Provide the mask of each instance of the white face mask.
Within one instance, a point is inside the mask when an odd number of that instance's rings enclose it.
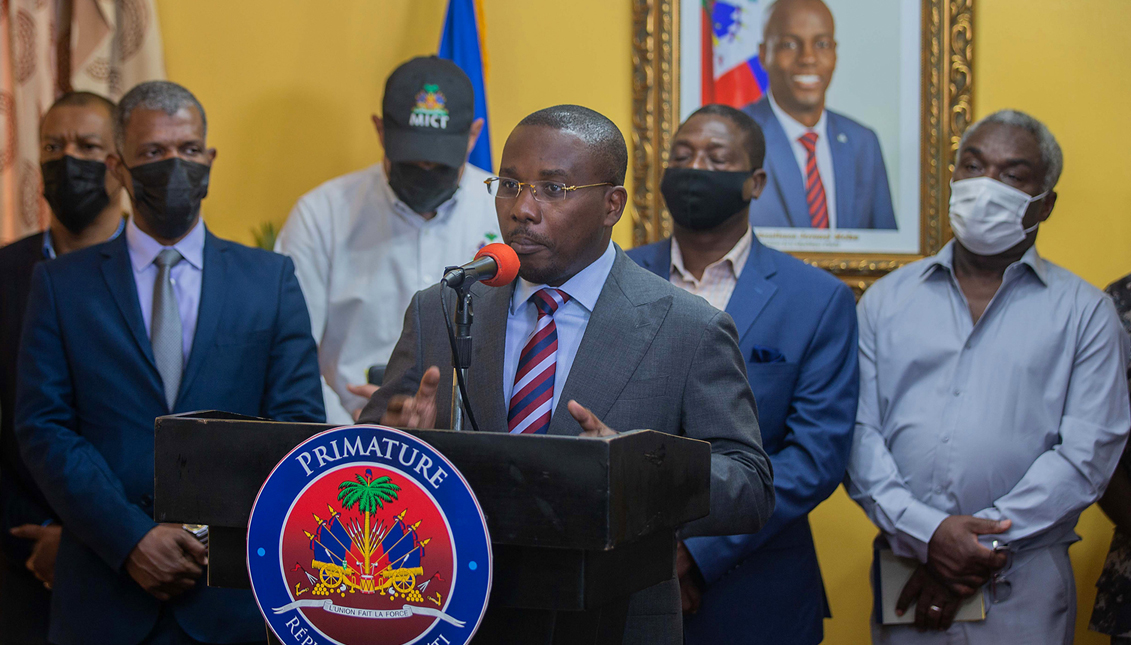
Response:
[[[952,232],[962,245],[975,254],[988,256],[1000,254],[1025,240],[1028,234],[1036,230],[1039,223],[1028,229],[1023,228],[1022,221],[1030,203],[1043,199],[1049,191],[1033,197],[1020,190],[988,177],[979,177],[951,182],[951,194],[949,206],[949,215]]]

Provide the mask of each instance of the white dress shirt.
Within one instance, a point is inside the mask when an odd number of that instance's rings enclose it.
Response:
[[[571,298],[553,314],[558,340],[554,386],[551,410],[555,411],[592,312],[612,268],[616,254],[615,247],[611,241],[605,252],[595,261],[558,287]],[[516,284],[508,313],[503,376],[503,390],[505,405],[509,407],[520,355],[537,324],[538,313],[536,305],[530,301],[531,296],[547,285],[536,285],[521,279]]]
[[[1131,423],[1125,372],[1129,343],[1110,298],[1075,275],[1042,259],[1034,247],[1006,270],[1001,285],[977,323],[973,323],[967,302],[953,274],[953,241],[934,256],[899,269],[871,286],[858,305],[861,386],[855,433],[847,470],[846,489],[887,537],[897,555],[926,561],[928,541],[944,518],[958,514],[1013,522],[1006,533],[984,537],[1007,543],[1016,551],[1076,541],[1074,528],[1081,512],[1099,498],[1119,460]]]
[[[794,119],[779,107],[770,92],[768,96],[771,109],[791,143],[791,147],[798,165],[802,181],[802,187],[806,184],[808,151],[799,140],[805,133],[814,132],[818,134],[815,151],[818,171],[825,191],[830,229],[837,228],[837,216],[835,178],[827,120],[827,112],[823,109],[817,124],[811,128]]]
[[[352,423],[352,413],[368,401],[348,392],[347,384],[365,384],[367,367],[387,363],[402,329],[405,311],[414,293],[439,282],[445,267],[468,262],[484,244],[500,241],[494,198],[489,195],[483,182],[489,175],[469,164],[465,166],[456,195],[440,206],[432,220],[426,220],[395,197],[380,163],[326,182],[300,198],[279,235],[275,250],[292,257],[311,318],[312,332],[319,348],[319,358],[328,423]]]
[[[197,223],[187,235],[171,247],[181,253],[183,259],[172,267],[170,275],[181,321],[183,353],[186,364],[190,354],[196,327],[201,296],[205,231],[203,219],[199,219]],[[154,290],[159,269],[154,262],[160,252],[167,248],[139,229],[131,216],[127,223],[125,233],[142,315],[147,335],[150,336]]]
[[[671,237],[671,252],[670,283],[702,298],[717,309],[725,311],[740,276],[750,254],[753,237],[752,228],[748,228],[746,232],[731,250],[719,260],[710,264],[704,269],[701,279],[695,279],[694,275],[684,267],[681,249],[675,237]]]

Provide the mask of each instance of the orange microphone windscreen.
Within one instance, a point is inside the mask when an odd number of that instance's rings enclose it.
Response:
[[[482,247],[475,256],[476,259],[486,256],[492,258],[496,263],[498,267],[495,277],[488,280],[481,280],[482,284],[494,287],[508,285],[517,277],[520,267],[520,261],[515,251],[508,244],[498,243],[493,243]]]

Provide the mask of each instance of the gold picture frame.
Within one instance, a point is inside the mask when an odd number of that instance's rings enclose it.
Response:
[[[793,254],[808,263],[835,273],[859,293],[881,276],[905,264],[935,253],[951,238],[947,218],[949,194],[948,186],[959,139],[973,118],[973,0],[922,0],[921,15],[919,219],[919,253],[843,253],[797,252]],[[632,135],[633,175],[633,243],[635,247],[665,238],[671,234],[671,222],[659,190],[662,174],[679,117],[680,0],[632,0],[633,30],[632,46],[633,112]]]

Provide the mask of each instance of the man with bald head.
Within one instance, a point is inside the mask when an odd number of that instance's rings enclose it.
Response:
[[[563,105],[540,110],[523,119],[505,143],[499,177],[488,179],[504,240],[517,252],[521,263],[519,278],[505,288],[475,287],[476,339],[468,381],[478,427],[486,431],[573,436],[602,436],[643,427],[708,441],[712,446],[711,514],[680,529],[681,536],[756,532],[766,521],[774,506],[771,467],[761,444],[753,396],[745,377],[744,364],[731,317],[636,265],[611,240],[611,232],[626,206],[627,150],[621,133],[609,119],[584,107]],[[452,375],[444,321],[440,308],[439,284],[414,295],[382,386],[364,410],[360,420],[402,427],[448,428],[452,393]],[[653,645],[682,643],[680,588],[673,578],[632,596],[623,642]],[[513,642],[543,642],[528,634],[512,634]]]
[[[1065,644],[1073,641],[1076,603],[1069,546],[1080,539],[1074,531],[1080,513],[1098,499],[1117,465],[1131,427],[1126,376],[1129,343],[1110,298],[1075,275],[1041,258],[1034,245],[1057,200],[1055,189],[1063,164],[1061,149],[1046,126],[1025,113],[1004,109],[973,124],[961,138],[952,178],[949,217],[955,239],[934,256],[896,270],[870,287],[859,303],[860,397],[845,487],[880,530],[876,543],[878,558],[897,556],[913,571],[890,610],[909,624],[873,624],[874,643]],[[987,613],[982,621],[954,622],[959,605],[968,599]]]
[[[263,620],[248,590],[208,588],[201,579],[207,565],[207,548],[180,525],[154,522],[154,421],[157,416],[211,408],[278,420],[320,423],[324,418],[316,351],[302,294],[289,258],[215,238],[206,228],[200,214],[217,151],[206,146],[207,122],[203,107],[190,91],[172,82],[156,81],[140,84],[122,97],[114,118],[115,152],[106,157],[108,169],[127,190],[135,212],[119,238],[37,265],[32,280],[20,350],[14,431],[29,471],[63,526],[51,603],[49,641],[58,645],[235,643],[264,640]]]
[[[90,92],[70,92],[60,97],[45,113],[40,126],[40,158],[45,198],[52,210],[49,228],[0,249],[0,331],[0,523],[0,549],[4,562],[0,578],[0,631],[6,644],[47,643],[47,620],[55,557],[61,533],[58,519],[28,473],[18,451],[13,426],[19,340],[33,270],[37,264],[63,254],[115,238],[124,228],[120,198],[122,184],[106,170],[105,159],[114,150],[112,130],[114,102]]]
[[[876,132],[844,115],[826,109],[826,93],[837,63],[835,24],[832,14],[822,0],[777,0],[766,10],[762,43],[759,47],[759,58],[769,77],[769,90],[763,98],[743,109],[757,121],[765,133],[767,186],[761,198],[751,206],[750,216],[753,226],[831,229],[896,229],[896,224],[885,165]]]

